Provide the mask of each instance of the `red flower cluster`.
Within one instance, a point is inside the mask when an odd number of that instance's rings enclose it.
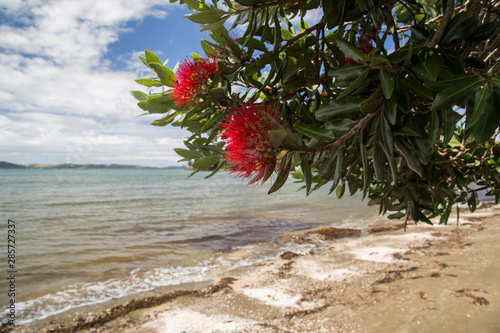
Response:
[[[372,39],[367,35],[366,35],[359,39],[358,40],[357,48],[363,53],[367,53],[371,52],[374,48],[372,44]],[[353,59],[349,58],[345,58],[344,61],[345,64],[352,64],[356,63]]]
[[[172,91],[172,96],[176,99],[175,104],[178,108],[184,105],[188,106],[193,103],[196,95],[203,86],[207,84],[207,82],[213,78],[217,69],[217,62],[213,59],[198,58],[192,60],[186,59],[182,61],[177,71],[176,76],[177,80]]]
[[[251,101],[239,107],[235,107],[226,117],[222,127],[223,131],[221,135],[226,144],[225,149],[225,154],[230,163],[234,168],[231,172],[244,179],[250,179],[250,183],[263,182],[276,168],[279,150],[271,146],[268,131],[283,128],[283,125],[278,122],[278,109],[259,109]]]

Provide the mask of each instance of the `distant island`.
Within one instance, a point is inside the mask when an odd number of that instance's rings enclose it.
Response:
[[[51,165],[39,164],[33,164],[23,165],[0,161],[0,169],[182,169],[186,167],[180,166],[170,166],[162,168],[154,167],[150,167],[135,165],[106,164],[68,164],[70,163],[62,164]]]

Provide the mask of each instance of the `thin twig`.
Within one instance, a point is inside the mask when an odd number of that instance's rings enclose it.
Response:
[[[283,51],[292,44],[299,39],[315,30],[319,30],[323,28],[324,27],[324,23],[319,23],[307,29],[295,36],[289,40],[282,46],[280,48],[278,52],[282,52]]]
[[[342,136],[332,143],[328,144],[329,145],[319,147],[311,148],[288,149],[289,152],[314,153],[318,153],[335,150],[343,144],[361,129],[366,126],[369,121],[378,113],[376,112],[370,113],[365,116],[350,130],[346,134]]]

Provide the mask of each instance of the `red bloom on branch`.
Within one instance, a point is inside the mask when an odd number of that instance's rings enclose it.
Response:
[[[262,182],[276,170],[277,163],[280,150],[272,146],[270,140],[268,131],[283,128],[283,125],[278,122],[278,109],[260,109],[251,102],[249,102],[238,107],[233,108],[230,113],[226,116],[225,121],[222,125],[223,132],[221,134],[226,143],[225,150],[226,157],[230,162],[230,166],[235,167],[230,173],[237,173],[237,176],[246,179],[250,179],[250,183]]]
[[[182,61],[177,71],[176,76],[177,81],[174,86],[172,93],[173,97],[176,99],[175,104],[178,108],[184,105],[188,106],[194,102],[194,99],[197,94],[202,88],[206,88],[208,81],[213,78],[217,69],[217,62],[213,59],[198,58],[192,60],[186,59]]]
[[[372,39],[367,35],[366,35],[361,38],[358,39],[357,48],[363,53],[367,53],[371,52],[374,48],[372,44]],[[350,58],[345,58],[344,61],[345,64],[353,64],[357,62]]]

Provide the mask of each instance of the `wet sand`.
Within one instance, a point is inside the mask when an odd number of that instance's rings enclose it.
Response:
[[[298,255],[290,252],[246,270],[229,272],[213,285],[167,293],[129,302],[97,313],[81,313],[68,320],[58,317],[14,328],[13,332],[190,332],[442,332],[500,332],[500,206],[479,209],[473,214],[460,213],[460,226],[451,218],[448,226],[409,225],[406,232],[401,229],[368,233],[345,231],[332,232],[324,228],[284,236],[291,242],[310,242],[318,245],[306,255]],[[349,237],[334,239],[340,232]]]

